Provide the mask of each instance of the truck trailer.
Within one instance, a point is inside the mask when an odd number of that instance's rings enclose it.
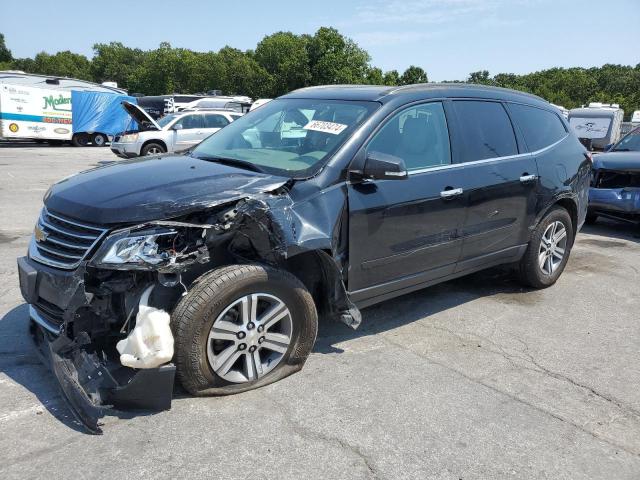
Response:
[[[112,83],[102,85],[82,80],[62,77],[29,74],[19,71],[0,71],[0,140],[26,140],[47,141],[55,144],[70,142],[77,147],[91,144],[95,146],[104,146],[112,134],[108,128],[99,128],[106,124],[101,118],[111,102],[129,98],[124,90],[114,87]],[[82,112],[74,107],[74,103],[82,103]]]

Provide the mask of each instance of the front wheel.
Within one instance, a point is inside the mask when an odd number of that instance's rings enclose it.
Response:
[[[176,307],[171,320],[175,338],[175,360],[178,379],[188,392],[195,395],[225,395],[249,390],[274,382],[301,369],[314,344],[317,332],[317,313],[311,295],[301,282],[288,272],[260,265],[233,265],[216,269],[200,277]]]
[[[166,150],[161,144],[157,143],[147,143],[143,148],[141,152],[142,157],[143,156],[156,155],[161,154],[166,152]]]
[[[542,219],[534,231],[525,253],[519,264],[518,272],[521,282],[528,286],[536,288],[545,288],[554,284],[562,273],[568,260],[573,243],[573,225],[568,212],[563,207],[555,207]]]

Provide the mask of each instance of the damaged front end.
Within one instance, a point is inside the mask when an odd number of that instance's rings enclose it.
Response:
[[[640,222],[640,167],[634,167],[625,169],[610,169],[604,168],[594,169],[589,196],[589,214],[601,216],[634,223]]]
[[[279,186],[275,191],[248,194],[233,200],[182,211],[178,217],[110,228],[84,223],[43,209],[30,244],[28,256],[18,259],[21,292],[29,306],[32,333],[43,359],[51,368],[77,418],[93,433],[100,433],[101,417],[122,410],[164,410],[170,408],[176,367],[170,363],[173,355],[173,339],[170,327],[170,314],[193,282],[207,271],[221,265],[256,262],[292,269],[297,266],[290,257],[309,251],[317,257],[317,268],[311,281],[324,284],[325,313],[355,328],[360,322],[360,313],[349,299],[343,279],[344,263],[343,214],[346,204],[346,192],[340,189],[323,192],[310,202],[294,203],[285,187]],[[321,210],[315,202],[325,205]]]

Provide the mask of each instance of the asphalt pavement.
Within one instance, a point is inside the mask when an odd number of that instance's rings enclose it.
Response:
[[[107,417],[103,436],[86,435],[71,416],[49,372],[39,362],[27,334],[27,310],[19,291],[15,259],[24,253],[48,185],[75,172],[117,160],[107,148],[26,146],[0,149],[0,479],[43,478],[112,478],[327,479],[640,479],[640,232],[633,227],[607,222],[582,229],[565,272],[554,287],[540,291],[522,289],[505,270],[495,269],[416,292],[364,310],[362,326],[356,332],[339,323],[321,323],[317,345],[302,371],[278,383],[240,395],[215,398],[193,398],[177,390],[171,411],[125,418]]]

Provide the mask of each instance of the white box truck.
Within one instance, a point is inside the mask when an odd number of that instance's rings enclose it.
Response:
[[[0,84],[0,137],[7,139],[34,139],[72,141],[72,126],[71,91],[36,88],[22,85]]]
[[[18,71],[0,71],[0,139],[9,140],[21,139],[44,140],[56,143],[70,141],[77,146],[89,145],[102,146],[108,141],[107,133],[99,131],[73,131],[72,92],[94,92],[98,93],[123,95],[127,92],[109,85],[101,85],[77,79],[30,74]]]

